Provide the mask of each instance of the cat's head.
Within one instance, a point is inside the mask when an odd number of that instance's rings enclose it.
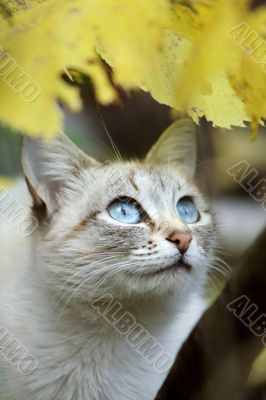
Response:
[[[206,279],[215,244],[215,231],[209,207],[206,203],[193,181],[196,162],[196,136],[194,124],[188,118],[174,123],[160,138],[143,161],[101,163],[84,154],[63,135],[60,135],[50,144],[28,139],[24,141],[22,161],[27,183],[33,199],[33,211],[39,220],[39,228],[36,237],[36,257],[40,259],[40,265],[48,284],[55,288],[66,301],[86,301],[93,294],[100,296],[107,294],[122,297],[137,295],[158,296],[178,292],[183,296],[202,286]]]

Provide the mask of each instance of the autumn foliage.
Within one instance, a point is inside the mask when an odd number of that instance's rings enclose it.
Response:
[[[0,92],[1,98],[0,121],[26,134],[50,137],[63,128],[63,121],[58,105],[59,100],[75,112],[82,107],[78,88],[62,77],[65,73],[73,82],[80,73],[90,76],[99,103],[106,104],[117,101],[117,93],[108,76],[104,61],[112,68],[113,82],[128,91],[140,89],[150,92],[154,99],[175,109],[185,111],[197,122],[202,115],[218,127],[244,126],[244,121],[251,121],[255,130],[260,119],[266,117],[266,49],[264,38],[266,31],[266,6],[251,10],[249,0],[194,0],[189,1],[151,0],[29,0],[22,1],[6,0],[0,2]]]

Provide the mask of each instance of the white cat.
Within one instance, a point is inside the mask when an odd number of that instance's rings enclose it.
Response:
[[[6,394],[2,393],[0,399],[34,400],[153,400],[178,350],[205,308],[203,292],[216,245],[215,230],[209,208],[193,182],[193,177],[196,161],[195,127],[190,120],[184,119],[173,124],[152,148],[144,161],[100,163],[81,152],[63,135],[59,135],[51,145],[28,139],[24,143],[22,161],[30,196],[26,192],[26,186],[11,195],[24,204],[28,213],[38,220],[38,228],[28,236],[10,222],[0,201],[1,282],[0,287],[0,361],[4,370]],[[6,349],[10,348],[17,355],[11,357]]]

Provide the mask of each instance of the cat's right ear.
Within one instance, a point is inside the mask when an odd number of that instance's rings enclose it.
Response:
[[[81,171],[92,167],[96,167],[100,165],[97,161],[87,155],[80,150],[61,132],[52,142],[46,142],[42,140],[38,139],[25,138],[23,142],[22,151],[22,165],[25,177],[28,187],[33,199],[33,206],[36,211],[48,212],[50,215],[57,210],[63,202],[64,194],[69,189],[74,191],[77,186],[77,179]]]
[[[196,164],[196,138],[197,134],[196,130],[196,126],[190,118],[183,118],[171,124],[152,147],[146,157],[146,162],[154,164],[166,164],[176,165],[179,167],[183,168],[187,175],[193,177],[195,172]]]

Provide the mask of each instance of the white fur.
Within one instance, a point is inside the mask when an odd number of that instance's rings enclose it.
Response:
[[[99,316],[92,311],[92,322],[81,323],[74,313],[68,312],[58,320],[58,316],[51,306],[51,298],[47,298],[46,288],[42,287],[30,255],[32,238],[23,238],[9,222],[1,218],[0,231],[0,242],[5,244],[2,248],[0,305],[1,323],[8,327],[15,337],[37,357],[39,364],[38,369],[27,377],[21,376],[13,366],[9,366],[7,361],[1,361],[9,369],[10,379],[10,392],[18,400],[75,400],[125,400],[153,399],[166,375],[157,373],[136,351],[127,344],[124,337],[120,335]],[[164,304],[154,304],[154,300],[149,301],[141,308],[126,304],[124,309],[130,311],[158,341],[174,357],[176,353],[206,306],[206,302],[199,295],[186,299],[186,304],[174,305],[174,298],[166,299]],[[62,385],[60,397],[54,397]],[[20,199],[27,197],[25,193]],[[1,395],[2,400],[8,399]]]

